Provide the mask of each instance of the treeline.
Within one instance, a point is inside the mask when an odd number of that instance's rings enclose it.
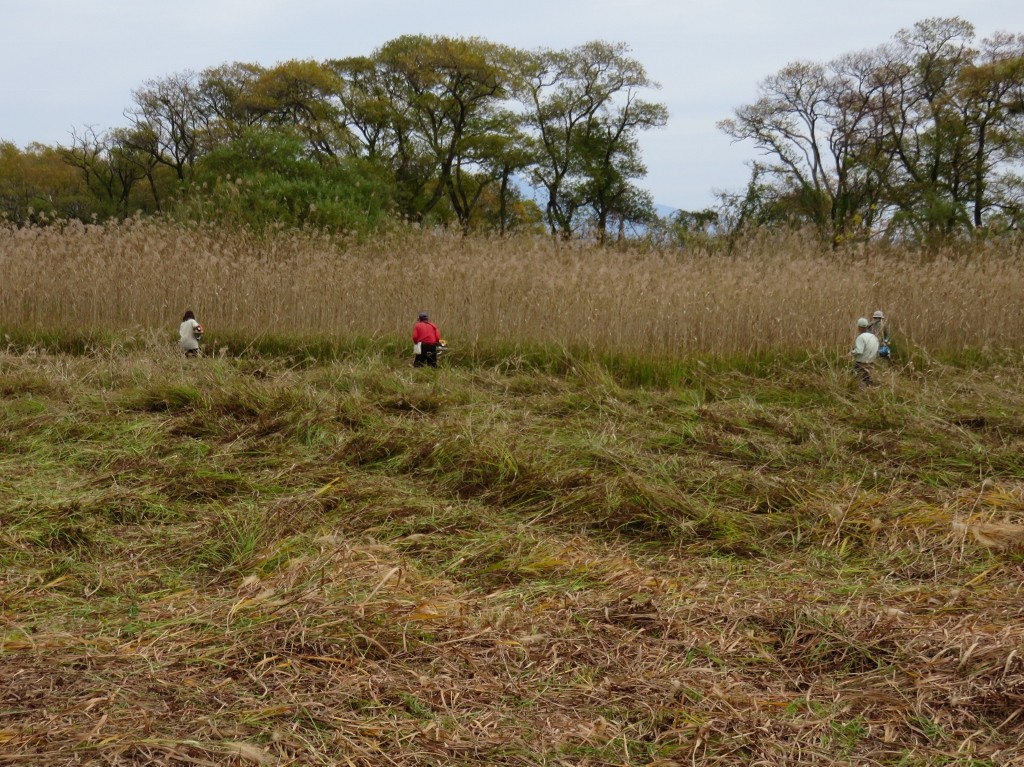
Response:
[[[1019,231],[1024,221],[1024,34],[997,33],[975,45],[975,29],[959,17],[924,20],[875,49],[845,55],[825,63],[795,61],[759,84],[759,99],[736,110],[733,118],[719,122],[720,129],[737,140],[752,143],[764,158],[752,164],[752,175],[745,193],[723,199],[733,226],[780,224],[812,225],[835,242],[878,236],[928,242],[967,232]]]
[[[0,204],[3,216],[18,224],[56,217],[89,220],[158,212],[198,220],[232,221],[252,225],[308,225],[363,231],[401,220],[504,232],[518,228],[544,229],[566,238],[584,229],[602,239],[610,227],[652,218],[653,201],[635,182],[646,174],[638,146],[639,132],[666,124],[666,107],[642,96],[656,85],[624,46],[595,41],[569,50],[524,51],[479,39],[405,36],[387,43],[368,56],[324,61],[290,61],[269,67],[240,62],[149,81],[133,92],[124,127],[76,129],[66,146],[0,144]]]
[[[811,228],[827,243],[875,239],[934,244],[964,235],[1020,231],[1024,219],[1024,34],[998,33],[975,44],[975,28],[960,18],[922,20],[879,47],[823,62],[795,61],[759,83],[757,99],[717,125],[723,132],[758,149],[746,190],[719,192],[717,206],[658,219],[651,198],[637,183],[646,173],[638,142],[642,132],[667,124],[667,107],[646,97],[656,85],[625,45],[593,42],[566,50],[526,51],[480,39],[407,36],[390,41],[368,56],[324,61],[289,61],[272,67],[235,63],[147,82],[133,92],[124,127],[76,129],[67,145],[18,147],[0,141],[0,215],[17,224],[67,218],[101,220],[145,213],[254,226],[313,226],[367,232],[402,221],[488,232],[547,231],[559,237],[586,235],[602,241],[638,222],[645,237],[658,243],[715,245],[754,228]]]

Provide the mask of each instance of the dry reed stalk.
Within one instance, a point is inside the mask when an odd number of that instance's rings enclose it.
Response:
[[[405,338],[417,310],[429,310],[449,337],[467,350],[481,343],[512,342],[660,355],[715,353],[727,356],[769,351],[845,349],[856,317],[882,307],[890,317],[896,345],[948,352],[969,348],[1013,349],[1024,335],[1024,319],[1017,307],[1024,284],[1024,257],[1017,245],[984,244],[926,255],[870,246],[837,253],[824,252],[806,239],[752,238],[733,255],[607,249],[534,238],[502,240],[408,231],[363,242],[311,232],[280,232],[261,239],[242,232],[147,222],[0,230],[0,325],[39,329],[161,330],[171,335],[184,308],[192,307],[211,331],[249,335],[313,335]]]

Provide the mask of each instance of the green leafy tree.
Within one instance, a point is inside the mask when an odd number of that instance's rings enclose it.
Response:
[[[331,61],[343,84],[338,97],[361,153],[391,168],[397,181],[403,215],[415,220],[456,221],[465,230],[482,222],[496,223],[500,232],[522,219],[511,212],[520,202],[512,178],[535,160],[523,127],[523,117],[510,99],[515,80],[519,77],[525,55],[517,50],[477,39],[411,36],[390,42],[371,56]],[[497,196],[490,189],[497,184]]]
[[[54,219],[78,218],[84,220],[104,217],[108,212],[93,193],[80,172],[66,163],[59,149],[36,143],[31,144],[23,151],[11,142],[1,141],[0,146],[0,215],[18,225],[43,222]]]
[[[350,134],[345,119],[345,114],[336,103],[341,84],[336,73],[329,67],[314,61],[302,61],[292,60],[263,71],[254,78],[241,96],[240,106],[246,115],[259,117],[259,123],[272,130],[286,125],[294,127],[305,139],[308,154],[322,158],[325,164],[340,156],[350,154],[354,139]]]
[[[341,158],[327,166],[310,157],[308,143],[304,134],[292,125],[273,130],[252,128],[245,131],[236,139],[209,152],[197,163],[195,183],[177,210],[178,216],[242,224],[261,230],[272,225],[311,226],[366,232],[385,226],[393,212],[394,189],[379,169],[361,158]]]
[[[505,231],[536,225],[537,205],[523,195],[523,177],[548,192],[546,217],[550,230],[566,237],[590,224],[603,236],[611,222],[641,221],[650,214],[651,198],[634,184],[646,171],[639,153],[638,131],[665,124],[665,108],[638,97],[641,89],[655,86],[624,46],[595,42],[570,51],[529,53],[477,38],[409,35],[388,42],[368,56],[325,61],[291,60],[269,67],[241,62],[149,80],[133,92],[126,125],[104,131],[92,128],[76,133],[58,154],[90,199],[90,213],[102,216],[171,211],[216,217],[216,205],[225,206],[222,216],[264,225],[273,214],[290,223],[354,227],[353,211],[362,210],[371,229],[389,215],[421,222]]]
[[[971,64],[976,53],[970,46],[975,30],[968,22],[954,18],[925,20],[897,33],[886,72],[892,76],[892,99],[880,113],[885,140],[896,161],[887,182],[887,193],[898,209],[892,221],[897,230],[906,229],[923,239],[941,239],[968,224],[969,181],[965,173],[969,155],[971,115],[965,112],[957,91],[960,74]]]
[[[398,154],[400,175],[413,181],[414,194],[407,197],[408,213],[418,219],[428,216],[442,199],[446,199],[461,225],[467,228],[472,210],[472,201],[485,181],[483,152],[501,120],[500,107],[508,92],[510,75],[503,65],[503,47],[477,38],[459,39],[442,37],[406,36],[387,43],[374,55],[389,84],[387,89],[396,118],[392,126],[400,141]]]
[[[240,137],[245,130],[261,124],[265,113],[253,105],[253,93],[267,69],[259,65],[241,62],[205,69],[199,77],[196,86],[197,109],[204,117],[206,132],[205,148],[209,150]]]
[[[396,91],[399,81],[389,76],[373,57],[361,56],[324,62],[337,77],[338,89],[334,95],[348,127],[354,143],[351,147],[352,152],[358,155],[392,164],[404,155],[410,129],[403,114],[396,109],[398,98]]]
[[[532,181],[546,196],[545,214],[551,232],[569,238],[579,223],[579,213],[589,204],[595,210],[600,237],[616,199],[638,196],[634,189],[628,195],[622,181],[644,174],[638,159],[636,140],[638,131],[664,125],[668,113],[663,105],[644,101],[637,95],[642,89],[657,88],[640,63],[628,56],[628,46],[595,41],[566,51],[541,50],[529,60],[518,91],[528,107],[538,161],[532,170]]]
[[[966,159],[969,164],[968,189],[970,193],[973,225],[979,228],[984,225],[986,213],[993,211],[1002,216],[1008,214],[1018,221],[1022,197],[1014,189],[1024,153],[1024,109],[1019,108],[1021,93],[1024,88],[1024,36],[1000,33],[983,41],[981,52],[975,64],[967,67],[960,73],[959,88],[967,120],[971,149]]]
[[[599,241],[605,242],[610,218],[619,223],[619,240],[623,239],[627,222],[646,223],[653,219],[653,200],[650,195],[635,185],[632,180],[646,176],[646,168],[641,160],[635,132],[640,127],[651,127],[665,124],[667,113],[662,105],[642,102],[629,92],[623,105],[592,118],[578,138],[576,150],[579,158],[580,180],[571,187],[578,198],[579,205],[588,207],[592,213],[594,226]]]

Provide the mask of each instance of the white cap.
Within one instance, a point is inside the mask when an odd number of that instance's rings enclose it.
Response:
[[[870,324],[868,319],[862,317],[857,320],[857,326],[860,328],[867,328]]]

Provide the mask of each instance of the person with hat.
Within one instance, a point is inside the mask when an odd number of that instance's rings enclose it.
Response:
[[[885,358],[890,357],[890,343],[888,323],[883,311],[879,309],[874,312],[870,321],[868,329],[878,338],[880,345],[878,356]]]
[[[872,374],[873,364],[878,355],[880,344],[878,337],[870,330],[870,321],[863,317],[857,320],[858,334],[855,339],[854,346],[850,353],[854,359],[854,369],[859,383],[863,386],[871,386],[875,385]]]
[[[441,336],[437,326],[430,322],[427,312],[419,312],[417,324],[414,325],[412,338],[414,347],[414,367],[428,366],[437,367],[437,347],[441,340]]]

